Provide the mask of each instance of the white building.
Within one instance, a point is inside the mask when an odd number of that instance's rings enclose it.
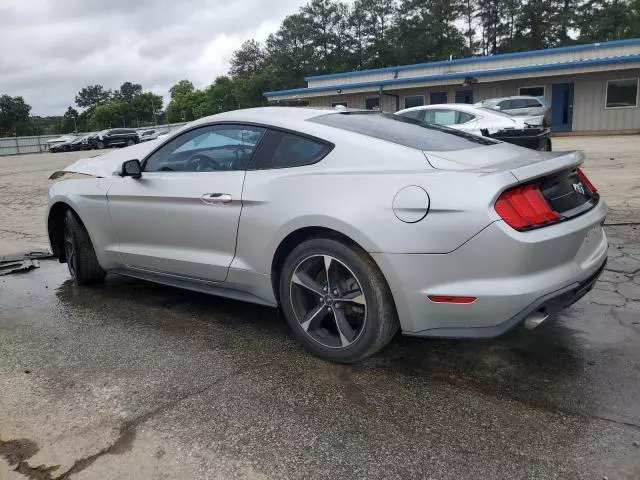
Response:
[[[307,100],[311,106],[334,106],[340,104],[353,108],[381,109],[390,112],[413,106],[437,103],[473,103],[487,98],[520,95],[544,96],[552,107],[553,129],[560,132],[611,133],[640,132],[640,110],[638,104],[638,79],[640,75],[640,38],[567,47],[460,59],[307,77],[308,87],[263,93],[271,103],[286,100]]]

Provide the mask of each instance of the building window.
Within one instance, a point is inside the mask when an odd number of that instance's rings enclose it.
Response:
[[[368,110],[378,110],[380,105],[380,101],[379,97],[371,97],[365,99],[365,108]]]
[[[606,108],[620,108],[637,107],[638,86],[638,78],[631,78],[633,79],[611,80],[607,81],[606,92]]]
[[[416,107],[424,105],[424,96],[422,95],[416,95],[414,96],[405,96],[404,99],[404,104],[405,102],[404,108],[409,108]]]
[[[545,87],[543,86],[536,86],[532,87],[520,87],[519,90],[519,95],[526,96],[540,97],[544,97],[545,91]]]
[[[448,102],[447,97],[447,92],[432,92],[430,95],[430,104],[445,104]]]
[[[343,101],[339,102],[332,102],[332,107],[341,106],[345,107],[345,109],[348,105],[346,101]]]

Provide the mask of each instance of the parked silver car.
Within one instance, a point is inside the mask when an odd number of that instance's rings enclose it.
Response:
[[[588,292],[603,269],[607,255],[607,241],[602,225],[607,207],[579,167],[584,158],[580,152],[539,152],[395,115],[302,108],[271,107],[229,112],[197,120],[162,140],[154,140],[78,162],[51,176],[57,178],[71,171],[87,176],[57,182],[50,188],[47,222],[52,251],[67,266],[76,285],[100,281],[109,272],[281,308],[293,333],[308,350],[337,362],[355,362],[380,350],[400,328],[404,334],[431,337],[494,337],[521,323],[531,328]]]
[[[477,103],[475,105],[496,110],[515,116],[540,117],[542,126],[545,127],[550,127],[552,123],[552,115],[551,108],[544,97],[522,96],[510,96],[512,97],[492,98]]]
[[[161,129],[156,128],[152,129],[141,130],[137,132],[140,140],[140,142],[144,142],[157,139],[159,136],[168,134],[170,129],[166,128]]]

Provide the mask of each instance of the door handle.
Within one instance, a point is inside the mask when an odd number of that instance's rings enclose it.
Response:
[[[232,197],[230,194],[222,193],[209,193],[201,195],[201,200],[206,204],[227,204],[232,201]]]

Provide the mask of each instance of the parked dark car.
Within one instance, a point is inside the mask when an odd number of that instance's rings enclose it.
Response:
[[[139,143],[140,140],[136,131],[132,129],[117,128],[113,129],[104,130],[88,137],[87,142],[91,149],[101,149],[118,146],[130,146]]]
[[[72,144],[77,141],[78,141],[79,137],[77,138],[73,137],[68,139],[65,141],[60,142],[50,145],[49,151],[53,153],[64,152],[68,152],[72,150]]]
[[[89,150],[91,148],[88,142],[88,138],[94,133],[90,133],[82,136],[73,141],[70,146],[71,151]]]
[[[485,129],[481,130],[483,135],[492,138],[531,149],[542,151],[552,151],[552,146],[551,133],[549,128],[534,128],[514,129],[505,129],[492,133]]]

